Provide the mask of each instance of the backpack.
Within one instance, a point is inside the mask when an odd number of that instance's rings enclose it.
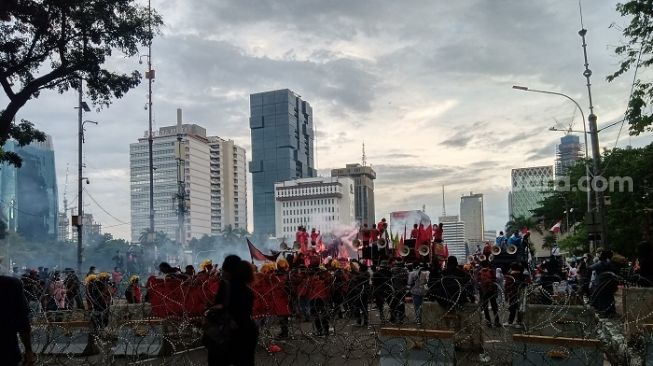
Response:
[[[481,293],[491,293],[496,292],[496,287],[495,278],[493,275],[493,271],[489,268],[482,268],[479,273],[479,281],[480,289]]]

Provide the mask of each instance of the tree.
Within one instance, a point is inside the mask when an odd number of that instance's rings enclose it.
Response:
[[[131,57],[138,54],[138,47],[147,45],[162,24],[161,17],[155,12],[136,4],[136,0],[17,0],[0,9],[0,45],[0,84],[9,101],[0,112],[0,147],[10,138],[15,138],[22,147],[35,140],[43,141],[46,137],[28,121],[15,122],[16,113],[32,98],[37,98],[43,90],[56,90],[60,93],[81,87],[81,79],[86,82],[85,92],[95,106],[101,107],[110,105],[112,97],[119,98],[140,83],[141,74],[135,70],[128,74],[110,70],[104,67],[105,62],[116,53]],[[20,158],[16,153],[0,151],[0,160],[20,167]]]
[[[515,231],[520,231],[524,228],[528,228],[529,230],[533,230],[541,234],[542,229],[539,223],[535,219],[533,216],[528,218],[523,216],[514,217],[516,216],[511,216],[511,220],[506,223],[505,233],[508,237]]]
[[[618,70],[606,79],[612,81],[633,68],[653,66],[653,28],[652,24],[653,14],[653,7],[650,0],[632,0],[617,5],[616,9],[622,16],[630,18],[630,23],[623,29],[622,34],[626,39],[626,43],[615,48],[615,53],[622,58]],[[646,108],[653,100],[653,83],[639,79],[639,73],[634,85],[633,93],[627,107],[626,118],[630,126],[630,135],[638,135],[646,131],[653,131],[653,117],[650,108]]]

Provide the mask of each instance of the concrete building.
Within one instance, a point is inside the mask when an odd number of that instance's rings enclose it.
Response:
[[[276,232],[275,223],[275,183],[297,179],[317,176],[314,167],[314,145],[313,112],[309,103],[301,99],[299,95],[287,89],[273,91],[258,93],[250,95],[250,118],[249,122],[251,131],[252,159],[249,165],[249,170],[252,174],[253,190],[253,210],[254,230],[257,234],[266,235],[272,235]]]
[[[332,232],[336,227],[351,226],[355,223],[355,213],[354,204],[355,200],[354,181],[347,177],[333,177],[327,178],[318,177],[314,178],[306,178],[276,183],[274,187],[275,191],[275,198],[276,238],[286,238],[289,243],[293,242],[298,225],[305,226],[309,232],[313,228],[323,233]]]
[[[569,169],[575,165],[583,156],[582,150],[583,146],[580,142],[579,136],[569,134],[562,137],[559,144],[557,145],[556,152],[555,173],[556,177],[562,177],[566,175]]]
[[[154,135],[153,147],[154,167],[154,193],[155,231],[162,231],[182,245],[190,239],[217,233],[228,225],[235,227],[237,218],[239,226],[246,227],[246,212],[247,208],[245,174],[245,150],[234,145],[232,141],[213,136],[207,136],[204,128],[195,124],[183,124],[181,110],[177,110],[177,126],[162,127]],[[132,241],[139,242],[143,232],[149,230],[149,173],[147,131],[144,137],[130,145],[131,195],[131,231]],[[179,223],[179,199],[183,200],[184,222],[181,231]],[[180,177],[184,188],[184,194],[180,198],[179,189]],[[178,133],[181,137],[181,145],[177,141]]]
[[[376,178],[376,173],[371,167],[358,164],[346,164],[346,168],[334,169],[330,172],[332,177],[348,177],[352,178],[354,182],[355,202],[355,220],[360,224],[366,223],[370,226],[375,223],[374,182]]]
[[[70,241],[71,237],[70,235],[71,231],[71,223],[69,218],[66,212],[58,212],[58,224],[57,241],[62,242],[66,242]]]
[[[494,230],[485,230],[484,233],[484,241],[490,241],[490,243],[495,243],[496,239],[496,238],[498,235],[498,231]]]
[[[3,147],[4,152],[11,152],[17,154],[22,160],[22,166],[19,168],[5,163],[0,166],[0,217],[6,222],[8,230],[16,232],[24,238],[31,241],[41,242],[54,241],[58,239],[58,195],[55,166],[55,156],[51,137],[46,135],[46,140],[42,142],[33,142],[26,146],[20,146],[16,140],[7,140]]]
[[[443,240],[444,244],[447,244],[450,256],[456,256],[459,263],[464,263],[468,255],[468,250],[465,237],[465,222],[459,220],[459,215],[453,215],[451,216],[439,216],[439,222],[443,224]]]
[[[465,225],[465,239],[469,244],[474,246],[484,241],[484,230],[485,232],[484,219],[483,194],[474,194],[471,192],[468,196],[463,195],[461,198],[460,207],[460,219]]]
[[[509,195],[509,209],[510,217],[530,217],[533,215],[532,211],[540,206],[540,202],[549,195],[552,189],[550,185],[554,178],[553,171],[553,166],[539,166],[537,167],[530,167],[517,169],[513,169],[511,175],[511,183],[512,189]]]

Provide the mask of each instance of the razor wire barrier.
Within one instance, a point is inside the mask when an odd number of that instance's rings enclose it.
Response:
[[[593,300],[578,287],[564,281],[549,283],[536,281],[523,286],[517,298],[507,296],[502,286],[498,284],[496,298],[500,323],[487,324],[475,274],[469,272],[463,278],[445,274],[430,277],[425,290],[421,322],[417,322],[414,297],[403,282],[404,271],[395,271],[383,282],[378,282],[378,276],[358,273],[355,268],[295,269],[289,272],[277,271],[257,274],[252,287],[255,299],[254,312],[259,334],[256,361],[262,365],[579,365],[643,365],[653,363],[653,288],[639,286],[642,281],[620,276],[615,277],[619,286],[609,282],[594,285],[593,293],[616,290],[612,303],[617,313],[607,318],[592,306]],[[218,274],[207,277],[152,279],[143,290],[150,302],[129,305],[115,292],[106,311],[78,309],[47,310],[51,295],[44,291],[34,293],[34,287],[26,287],[26,294],[31,306],[33,347],[39,365],[206,365],[206,352],[202,345],[202,312],[212,301],[219,284]],[[507,325],[511,305],[518,307],[522,323]],[[490,305],[487,313],[494,315]]]

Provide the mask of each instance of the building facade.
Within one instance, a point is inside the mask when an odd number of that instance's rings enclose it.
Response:
[[[184,246],[190,239],[217,233],[228,225],[235,225],[237,219],[239,224],[246,228],[246,216],[247,207],[245,173],[245,151],[241,147],[235,146],[231,140],[225,140],[215,136],[207,136],[204,128],[195,124],[183,124],[181,110],[178,110],[178,125],[159,128],[153,138],[154,192],[154,215],[155,231],[161,231]],[[132,241],[138,242],[149,228],[149,165],[147,131],[144,137],[130,145],[131,197],[131,231]],[[183,225],[181,225],[179,211],[183,212]],[[180,179],[183,190],[180,192]],[[178,135],[182,138],[179,144]]]
[[[331,171],[331,177],[348,177],[352,178],[354,182],[355,202],[355,220],[361,225],[366,223],[370,226],[376,222],[375,217],[374,188],[374,181],[376,178],[376,173],[371,167],[358,164],[347,164],[345,168],[335,169]]]
[[[581,144],[578,136],[569,134],[562,137],[559,145],[557,145],[556,152],[555,173],[556,177],[562,177],[566,175],[569,169],[575,165],[583,156],[582,149],[583,145]]]
[[[355,195],[354,191],[355,187],[354,181],[347,177],[335,177],[325,178],[317,177],[315,178],[306,178],[276,183],[274,187],[275,191],[275,216],[276,220],[275,231],[277,238],[285,238],[290,243],[294,242],[295,234],[299,225],[306,227],[309,232],[313,228],[323,233],[331,232],[338,227],[351,226],[355,223]]]
[[[525,168],[513,169],[511,173],[511,191],[509,194],[509,209],[510,217],[523,217],[530,218],[533,214],[532,210],[540,207],[540,202],[545,198],[549,196],[552,189],[550,185],[554,178],[554,171],[553,166],[538,166]]]
[[[34,142],[26,146],[20,147],[17,141],[11,140],[7,141],[3,147],[3,151],[16,153],[22,160],[22,166],[18,168],[5,164],[0,165],[0,198],[1,218],[7,225],[7,229],[16,232],[24,238],[33,241],[53,241],[58,239],[58,221],[59,217],[58,206],[58,195],[55,165],[55,158],[51,136],[46,136],[46,140],[42,142]]]
[[[464,195],[461,197],[460,208],[460,220],[464,222],[465,230],[465,240],[471,245],[475,245],[484,242],[484,233],[485,229],[484,222],[484,217],[483,194],[473,194],[471,191],[469,195]]]
[[[316,172],[314,168],[314,145],[313,112],[309,103],[301,99],[299,95],[287,89],[258,93],[250,95],[250,118],[249,122],[251,131],[252,159],[249,165],[249,170],[252,174],[253,192],[253,221],[255,233],[262,235],[273,235],[276,231],[276,222],[275,183],[280,182],[316,176]]]
[[[459,263],[464,263],[468,254],[468,250],[465,237],[465,222],[459,220],[459,215],[452,215],[450,216],[439,216],[439,222],[443,224],[443,243],[448,245],[447,246],[450,256],[456,256]]]

